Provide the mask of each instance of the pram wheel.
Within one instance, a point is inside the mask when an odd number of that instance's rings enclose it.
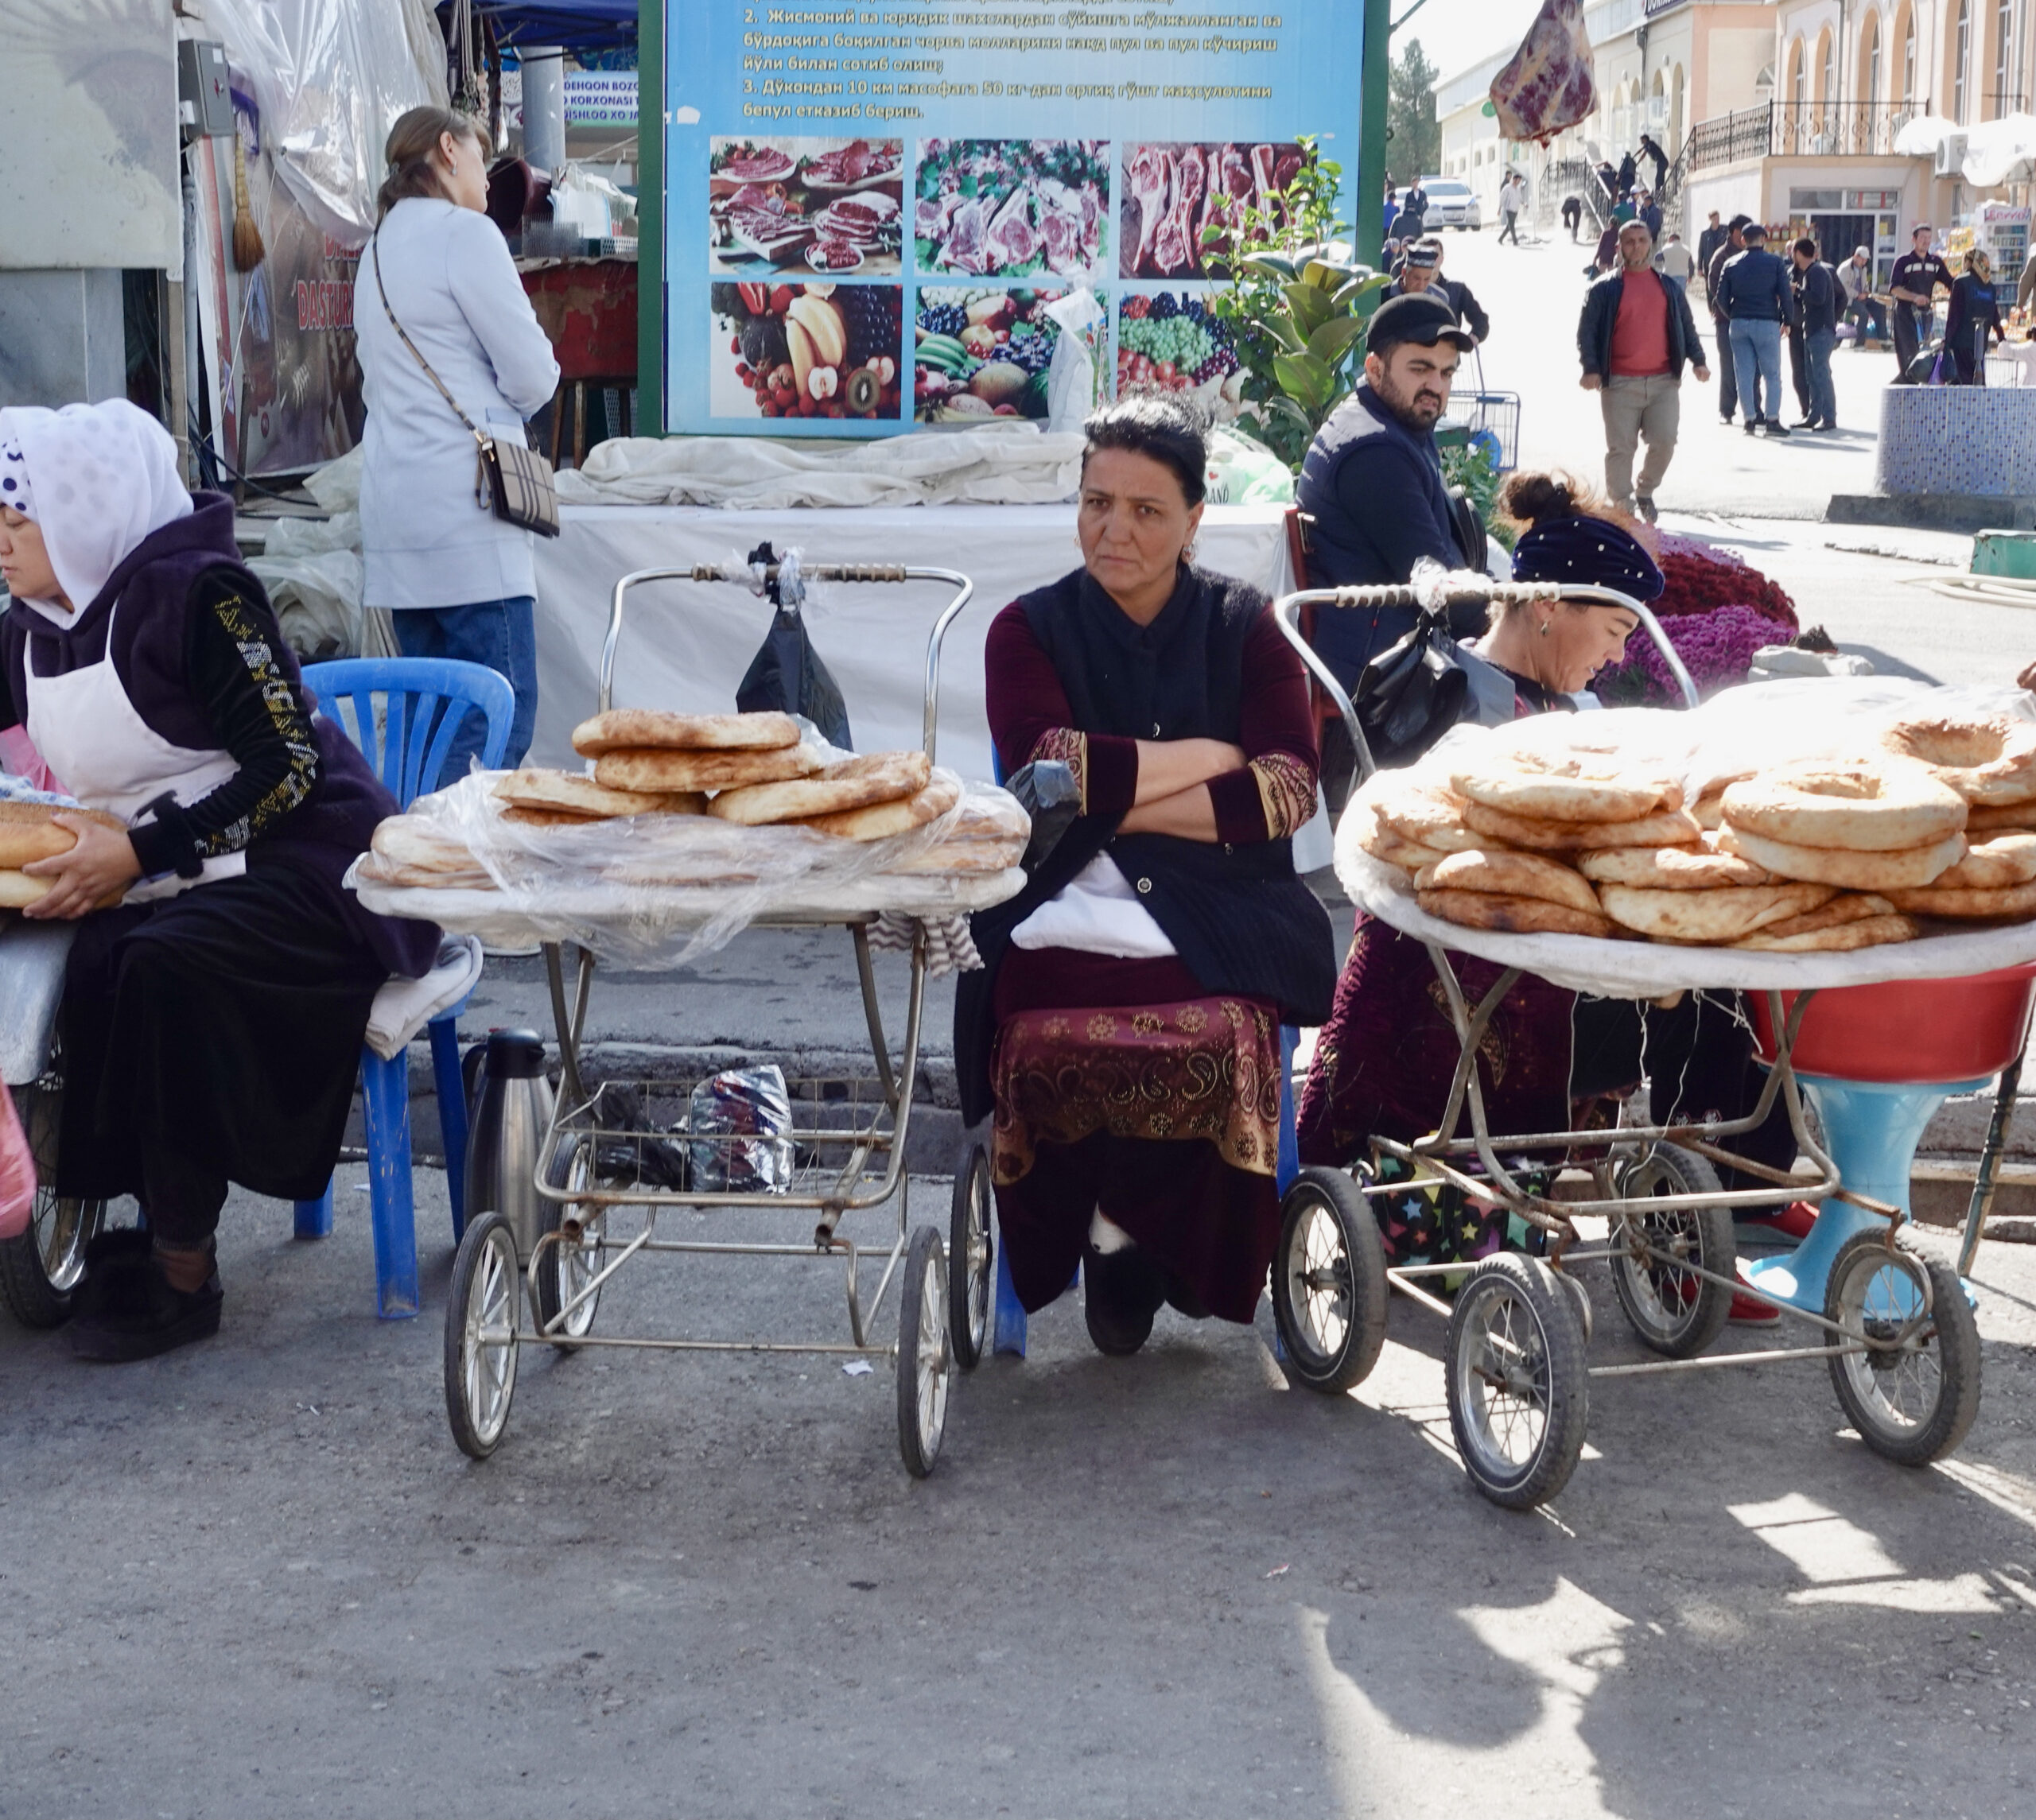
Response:
[[[1723,1283],[1707,1281],[1696,1268],[1731,1280],[1735,1271],[1735,1248],[1731,1211],[1727,1208],[1653,1209],[1635,1205],[1614,1221],[1611,1237],[1612,1279],[1616,1296],[1638,1339],[1649,1349],[1673,1359],[1700,1354],[1715,1342],[1728,1321],[1733,1291]],[[1638,1203],[1662,1194],[1716,1194],[1723,1191],[1715,1170],[1707,1159],[1673,1144],[1659,1143],[1616,1172],[1614,1191],[1619,1199]]]
[[[1446,1340],[1447,1395],[1451,1429],[1466,1470],[1484,1496],[1507,1508],[1528,1509],[1556,1495],[1566,1483],[1580,1453],[1587,1426],[1588,1394],[1584,1345],[1572,1302],[1542,1262],[1514,1253],[1489,1257],[1470,1272],[1458,1292]]]
[[[504,1215],[490,1211],[469,1224],[456,1255],[449,1295],[444,1345],[445,1389],[449,1419],[456,1442],[470,1457],[484,1459],[495,1451],[506,1425],[513,1397],[517,1368],[520,1275],[512,1231]]]
[[[933,1470],[942,1441],[952,1360],[946,1333],[947,1273],[938,1230],[923,1224],[913,1233],[906,1254],[901,1298],[899,1340],[896,1362],[899,1448],[907,1468],[916,1477],[925,1477]]]
[[[1303,1169],[1283,1197],[1281,1227],[1272,1271],[1273,1311],[1291,1377],[1307,1387],[1330,1395],[1346,1391],[1368,1376],[1382,1349],[1387,1321],[1386,1263],[1377,1225],[1369,1205],[1347,1174],[1331,1167]]]
[[[1981,1356],[1976,1323],[1959,1276],[1952,1266],[1886,1246],[1881,1234],[1868,1231],[1853,1238],[1840,1250],[1831,1269],[1824,1313],[1849,1337],[1901,1340],[1898,1348],[1833,1356],[1828,1362],[1839,1401],[1869,1447],[1896,1463],[1921,1466],[1951,1453],[1964,1437],[1976,1415],[1981,1391]]]
[[[62,1088],[60,1076],[53,1070],[37,1082],[13,1089],[18,1116],[35,1162],[38,1183],[28,1225],[20,1234],[0,1242],[0,1298],[22,1325],[45,1329],[59,1326],[70,1316],[72,1293],[83,1275],[85,1249],[104,1225],[105,1202],[59,1197],[54,1189]]]
[[[967,1140],[954,1173],[946,1263],[948,1279],[948,1333],[954,1360],[965,1371],[974,1368],[989,1342],[993,1291],[994,1246],[992,1234],[993,1199],[989,1156],[980,1142]]]
[[[546,1247],[537,1273],[538,1322],[545,1329],[601,1269],[605,1210],[581,1208],[581,1236],[559,1236]],[[583,1136],[561,1147],[550,1174],[553,1187],[569,1191],[593,1186],[594,1140]],[[593,1328],[601,1291],[596,1289],[576,1307],[553,1336],[553,1343],[561,1352],[574,1350],[571,1341],[585,1337]],[[555,1204],[545,1202],[548,1231],[556,1232],[566,1211]]]

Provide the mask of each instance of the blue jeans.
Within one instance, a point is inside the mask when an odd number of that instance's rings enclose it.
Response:
[[[1762,417],[1770,422],[1781,421],[1782,393],[1781,324],[1778,320],[1731,318],[1728,332],[1739,401],[1747,422]]]
[[[1804,343],[1805,359],[1810,397],[1809,415],[1816,423],[1835,426],[1836,409],[1831,362],[1836,342],[1835,330],[1824,330],[1805,334]]]
[[[390,612],[397,641],[403,655],[475,662],[495,670],[509,681],[515,693],[515,714],[501,765],[508,769],[519,766],[533,737],[538,694],[533,597],[525,596],[435,608],[400,608]],[[453,742],[439,780],[422,780],[423,790],[442,787],[464,776],[480,755],[486,728],[482,716],[470,711]]]

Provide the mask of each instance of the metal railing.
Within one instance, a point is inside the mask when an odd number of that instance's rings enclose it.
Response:
[[[1851,102],[1841,103],[1779,102],[1740,111],[1696,123],[1690,134],[1688,153],[1689,169],[1700,169],[1766,156],[1892,156],[1896,137],[1916,111],[1912,105],[1890,103]]]

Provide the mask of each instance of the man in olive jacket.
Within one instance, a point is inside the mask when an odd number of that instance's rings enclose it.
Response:
[[[1619,267],[1591,285],[1579,318],[1578,343],[1583,389],[1599,392],[1606,433],[1605,485],[1612,505],[1655,521],[1655,494],[1674,452],[1680,421],[1680,388],[1684,364],[1691,365],[1700,383],[1710,375],[1684,285],[1652,269],[1653,239],[1644,223],[1634,220],[1622,226],[1618,237]],[[1636,487],[1632,464],[1643,437],[1647,451]]]

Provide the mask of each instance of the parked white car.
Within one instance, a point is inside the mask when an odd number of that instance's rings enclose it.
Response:
[[[1433,231],[1446,227],[1468,231],[1482,231],[1482,213],[1478,198],[1469,186],[1461,181],[1440,177],[1423,177],[1420,185],[1427,193],[1428,206],[1424,219],[1425,231]],[[1395,192],[1395,203],[1404,209],[1407,190],[1403,188]]]

